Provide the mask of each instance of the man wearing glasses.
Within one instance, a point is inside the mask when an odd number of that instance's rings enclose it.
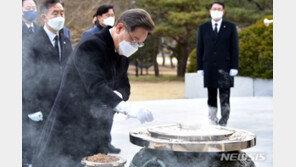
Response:
[[[59,92],[51,111],[50,115],[44,126],[39,144],[39,148],[35,158],[36,166],[40,166],[39,162],[48,166],[57,166],[64,163],[66,158],[68,164],[63,166],[79,166],[81,159],[86,156],[92,155],[96,153],[103,153],[107,154],[109,151],[108,147],[111,128],[114,114],[117,113],[123,114],[130,118],[138,119],[141,123],[153,121],[153,116],[150,110],[145,107],[132,105],[125,102],[129,99],[130,93],[130,86],[127,74],[129,63],[128,58],[142,46],[149,32],[153,32],[154,24],[149,14],[145,10],[139,9],[132,9],[123,13],[118,20],[113,28],[109,26],[104,28],[101,32],[87,38],[79,43],[68,61],[64,74]]]
[[[224,9],[225,5],[220,2],[213,2],[211,5],[210,13],[212,20],[200,25],[197,40],[197,73],[204,77],[204,85],[208,90],[208,96],[209,118],[212,124],[218,124],[222,126],[226,126],[229,118],[230,108],[230,89],[234,84],[234,76],[237,75],[239,63],[238,64],[239,54],[238,37],[236,27],[234,23],[227,21],[222,18],[225,12]],[[221,107],[221,118],[222,119],[218,120],[217,115],[217,90],[219,90],[219,94]]]

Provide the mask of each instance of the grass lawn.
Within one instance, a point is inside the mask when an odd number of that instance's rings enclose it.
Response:
[[[179,81],[184,82],[184,77],[179,77],[172,75],[161,75],[157,77],[156,77],[153,75],[149,75],[139,76],[137,77],[133,75],[130,75],[129,78],[130,81],[134,81],[149,82],[154,82],[171,81]]]

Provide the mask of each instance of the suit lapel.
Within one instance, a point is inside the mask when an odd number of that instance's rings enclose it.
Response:
[[[211,37],[211,39],[215,40],[214,39],[216,38],[213,30],[211,21],[208,21],[206,25],[207,25],[207,28],[206,28],[208,31]]]
[[[55,49],[51,42],[49,37],[43,28],[41,30],[42,33],[41,33],[44,39],[44,41],[45,41],[47,46],[49,47],[50,44],[50,48]]]
[[[39,30],[39,26],[34,22],[33,21],[34,29],[34,33],[35,33]]]
[[[22,31],[28,34],[29,33],[30,33],[28,28],[26,24],[22,21]],[[34,21],[33,24],[33,32],[34,30],[33,34],[34,33],[38,32],[39,28],[39,27]]]
[[[217,40],[215,41],[218,41],[220,39],[224,32],[226,28],[225,22],[223,19],[221,25],[219,32],[218,33]]]
[[[45,43],[41,45],[44,45],[44,47],[49,49],[49,50],[52,54],[50,55],[53,55],[55,60],[56,58],[58,62],[59,61],[59,57],[56,52],[56,50],[52,44],[49,37],[46,33],[44,29],[42,27],[41,30],[42,38],[44,38]]]
[[[23,34],[28,34],[29,32],[29,30],[26,24],[22,21],[22,28]]]
[[[67,43],[65,39],[65,36],[62,34],[60,34],[61,39],[60,37],[61,52],[61,62],[64,62],[65,58],[65,50]]]

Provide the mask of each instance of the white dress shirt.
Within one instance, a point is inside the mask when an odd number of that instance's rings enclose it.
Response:
[[[28,29],[32,28],[33,34],[35,32],[34,25],[32,22],[31,24],[25,23],[25,25],[26,25]]]
[[[49,30],[48,30],[46,26],[44,26],[44,29],[49,38],[51,43],[52,43],[53,47],[55,46],[55,39],[54,38],[58,35],[59,37],[59,35],[54,33]],[[58,40],[58,44],[59,54],[59,60],[61,60],[61,48],[60,43],[61,45],[60,40]]]
[[[34,24],[32,22],[31,24],[25,23],[25,24],[29,29],[30,27],[34,28]]]
[[[217,24],[217,30],[219,33],[220,27],[221,29],[222,19],[217,22],[212,19],[211,21],[213,30],[214,32],[216,22]]]

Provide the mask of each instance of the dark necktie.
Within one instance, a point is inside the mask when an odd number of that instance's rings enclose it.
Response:
[[[55,41],[55,45],[54,46],[59,57],[59,62],[61,62],[61,56],[59,52],[59,48],[58,44],[59,38],[57,34],[54,39]]]
[[[35,32],[34,31],[33,27],[29,27],[29,31],[31,34]]]
[[[216,22],[215,25],[214,32],[217,37],[218,34],[218,27],[217,29],[218,24]]]

